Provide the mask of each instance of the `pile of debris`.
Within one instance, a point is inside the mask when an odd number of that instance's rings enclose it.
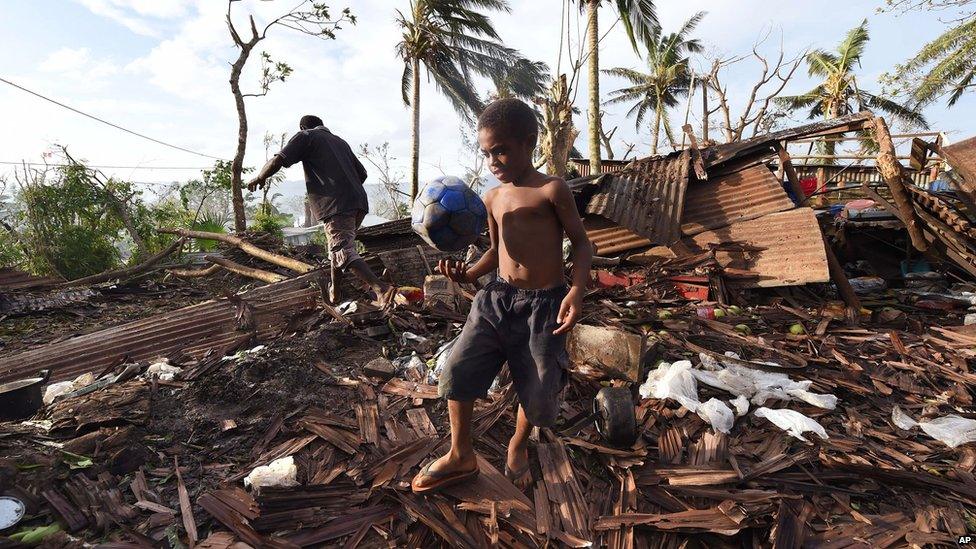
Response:
[[[14,509],[9,530],[0,521],[0,548],[44,540],[46,547],[295,547],[684,546],[949,546],[972,531],[976,501],[976,414],[973,410],[976,325],[966,322],[976,306],[976,286],[924,278],[935,290],[851,281],[825,241],[815,212],[806,206],[785,142],[879,126],[873,117],[862,114],[729,144],[637,161],[614,173],[572,182],[597,256],[581,322],[570,335],[571,374],[557,427],[533,432],[530,453],[533,484],[523,493],[502,474],[517,401],[506,371],[475,409],[473,431],[482,471],[477,480],[425,498],[410,493],[409,482],[420,466],[448,449],[449,428],[444,401],[437,398],[436,380],[476,288],[451,284],[431,271],[440,254],[423,246],[402,220],[365,230],[361,237],[373,265],[399,284],[422,286],[423,300],[407,299],[381,310],[364,299],[337,303],[328,296],[337,281],[313,259],[240,240],[206,259],[212,267],[173,273],[196,281],[225,270],[252,281],[245,290],[76,336],[56,339],[0,357],[0,384],[51,370],[43,407],[30,419],[0,423],[0,511]],[[972,228],[949,214],[964,212],[972,178],[947,146],[961,192],[933,197],[893,180],[884,200],[928,241],[964,253]],[[9,303],[23,291],[4,289]],[[766,165],[775,156],[781,175]],[[176,231],[186,238],[213,236]]]

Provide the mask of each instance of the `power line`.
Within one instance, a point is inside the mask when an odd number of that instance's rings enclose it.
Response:
[[[212,166],[202,167],[161,166],[124,166],[79,164],[83,167],[97,169],[131,169],[154,170],[205,170],[212,169]],[[0,161],[0,164],[7,165],[21,165],[45,167],[69,167],[74,166],[77,164],[59,163],[46,163],[26,162]]]
[[[159,140],[123,127],[93,115],[84,112],[36,92],[23,87],[6,79],[0,78],[0,81],[42,99],[69,110],[107,125],[125,132],[161,145],[192,154],[216,160],[225,160],[220,158],[201,153],[175,145]]]

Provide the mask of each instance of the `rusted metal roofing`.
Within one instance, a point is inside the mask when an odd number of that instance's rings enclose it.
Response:
[[[52,277],[38,277],[16,269],[10,268],[0,268],[0,290],[19,290],[34,289],[53,286],[63,281]]]
[[[686,150],[665,156],[653,157],[635,161],[622,172],[600,176],[597,190],[590,198],[584,210],[585,214],[602,216],[657,244],[670,244],[678,238],[682,211],[688,180],[690,153]]]
[[[705,182],[694,182],[689,184],[682,216],[681,232],[685,235],[692,235],[711,229],[715,229],[745,220],[754,219],[770,213],[786,210],[795,207],[773,173],[765,165],[757,165]]]
[[[246,333],[237,329],[238,306],[228,299],[219,299],[154,316],[126,324],[52,343],[0,359],[0,382],[31,376],[44,369],[52,369],[52,380],[70,379],[86,372],[98,373],[125,357],[132,362],[166,356],[180,349],[196,358],[213,348],[228,345]],[[265,340],[277,334],[288,320],[289,314],[315,306],[319,291],[312,283],[321,273],[313,272],[302,276],[251,290],[237,295],[249,307],[255,336],[258,341]]]
[[[874,118],[872,113],[866,111],[833,119],[825,120],[762,135],[736,142],[712,146],[702,150],[702,155],[706,168],[711,168],[734,159],[759,153],[772,152],[771,147],[777,142],[831,135],[859,129]]]
[[[962,181],[956,179],[955,183],[962,187],[962,191],[968,195],[972,201],[976,202],[976,136],[949,146],[943,147],[942,151],[948,163],[962,175]]]
[[[413,234],[411,226],[411,218],[405,218],[360,228],[357,231],[357,238],[368,238],[390,236],[398,235]]]
[[[808,208],[798,208],[793,210],[771,214],[686,238],[681,241],[695,254],[715,248],[717,261],[724,267],[751,272],[755,277],[729,282],[740,287],[775,287],[827,282],[829,278],[827,259],[822,235],[813,210]]]
[[[601,173],[614,173],[623,170],[633,160],[615,160],[603,159],[601,162]],[[591,175],[589,160],[585,159],[570,158],[567,163],[578,172],[582,178]]]
[[[636,234],[632,231],[600,216],[591,215],[584,217],[583,222],[586,233],[595,250],[596,255],[609,255],[629,250],[650,246],[652,241]]]

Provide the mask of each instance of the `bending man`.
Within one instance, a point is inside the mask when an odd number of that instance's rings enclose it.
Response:
[[[367,177],[367,172],[345,141],[325,127],[319,116],[307,115],[300,119],[300,129],[277,154],[273,156],[248,185],[248,190],[253,191],[268,184],[268,179],[281,169],[302,161],[305,176],[308,200],[313,218],[323,222],[328,241],[331,265],[335,269],[350,270],[370,286],[381,303],[385,303],[391,288],[377,277],[357,252],[355,244],[356,232],[368,211],[368,202],[363,183]]]

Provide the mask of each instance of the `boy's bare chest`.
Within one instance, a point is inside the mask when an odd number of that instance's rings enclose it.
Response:
[[[516,189],[508,192],[499,193],[492,205],[492,212],[497,221],[501,223],[507,221],[525,221],[544,218],[554,218],[554,212],[551,204],[545,195],[540,190],[534,189]]]

